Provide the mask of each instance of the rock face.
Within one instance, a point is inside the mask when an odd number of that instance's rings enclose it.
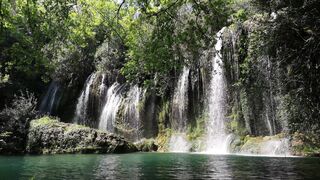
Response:
[[[319,137],[317,137],[312,134],[305,134],[296,132],[292,135],[292,139],[291,141],[292,145],[293,155],[300,156],[301,156],[320,157],[320,148]]]
[[[156,152],[158,150],[158,146],[155,141],[154,139],[143,139],[140,141],[135,143],[135,144],[139,151],[144,152]]]
[[[273,136],[255,137],[246,136],[244,142],[245,140],[245,142],[238,153],[249,154],[265,155],[278,156],[287,156],[291,155],[290,148],[290,144],[289,139],[286,138],[281,134]]]
[[[59,122],[58,120],[52,119],[48,117],[43,117],[43,118],[36,120],[31,121],[30,126],[27,143],[26,149],[27,153],[36,154],[76,153],[122,153],[137,152],[137,147],[120,137],[107,132],[101,131],[78,125]]]

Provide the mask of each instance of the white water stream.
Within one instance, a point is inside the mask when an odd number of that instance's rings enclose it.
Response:
[[[77,106],[76,104],[76,109],[74,117],[73,122],[78,124],[80,123],[87,118],[87,111],[89,98],[90,94],[90,90],[94,81],[96,74],[94,73],[90,75],[86,81],[86,83],[85,87],[81,93],[80,97],[78,99]]]
[[[225,103],[226,95],[226,84],[224,76],[223,65],[221,54],[222,44],[222,35],[225,29],[225,27],[216,34],[216,39],[217,41],[215,47],[216,52],[214,57],[212,61],[212,66],[213,70],[210,85],[209,94],[208,111],[209,119],[207,125],[207,134],[205,138],[205,146],[206,144],[205,152],[215,154],[223,154],[228,153],[228,136],[225,131],[225,113],[226,101]]]
[[[122,87],[119,83],[115,82],[108,90],[107,93],[106,102],[104,106],[100,117],[99,124],[99,129],[104,130],[108,130],[109,132],[113,132],[114,130],[114,123],[116,122],[116,118],[118,110],[121,104],[122,98],[122,96],[120,92]]]

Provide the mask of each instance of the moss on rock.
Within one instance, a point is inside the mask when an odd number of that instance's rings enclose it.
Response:
[[[270,136],[248,136],[250,135],[239,137],[241,136],[236,136],[232,142],[231,145],[231,152],[234,153],[254,154],[271,155],[290,155],[291,153],[290,143],[288,138],[286,138],[285,134],[276,134],[278,135]]]
[[[138,150],[133,144],[126,141],[120,137],[107,132],[93,129],[84,126],[73,124],[64,123],[60,122],[56,119],[48,117],[44,117],[39,119],[31,121],[30,126],[28,137],[27,145],[26,149],[28,153],[37,154],[45,154],[68,153],[123,153],[134,152]]]
[[[293,134],[291,142],[292,146],[293,155],[301,156],[305,156],[320,157],[320,142],[318,142],[318,139],[312,134],[305,134],[297,132]]]
[[[158,150],[158,146],[155,139],[142,139],[142,140],[136,143],[135,144],[139,151],[144,152],[154,152]]]

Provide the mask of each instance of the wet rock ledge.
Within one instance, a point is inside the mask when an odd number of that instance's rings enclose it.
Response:
[[[74,153],[125,153],[136,152],[137,150],[136,146],[120,137],[107,132],[94,129],[79,125],[59,122],[58,120],[47,117],[43,117],[43,118],[31,121],[28,136],[26,149],[27,153],[36,154],[51,154]]]

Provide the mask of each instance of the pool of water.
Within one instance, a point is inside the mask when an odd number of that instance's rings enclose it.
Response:
[[[316,158],[278,157],[256,157],[228,155],[217,155],[173,153],[135,153],[131,154],[109,155],[54,155],[32,156],[0,156],[0,180],[11,179],[92,179],[307,179],[320,179],[320,159]]]

